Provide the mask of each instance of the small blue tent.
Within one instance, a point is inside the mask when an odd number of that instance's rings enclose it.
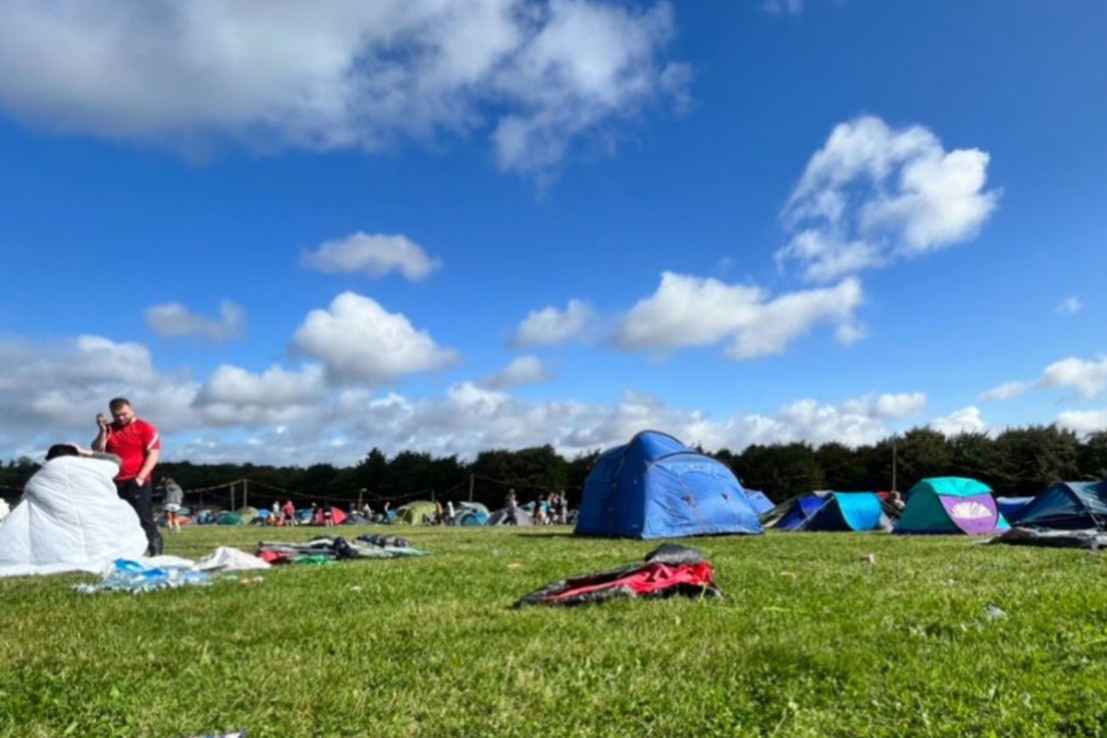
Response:
[[[727,466],[710,457],[695,451],[669,435],[654,431],[638,433],[628,444],[607,451],[598,458],[585,483],[575,534],[649,539],[654,538],[738,533],[753,534],[762,533],[762,527],[739,482]]]
[[[1057,482],[1049,487],[1024,508],[1018,520],[1018,525],[1026,527],[1039,527],[1071,530],[1107,527],[1107,481],[1094,482]]]
[[[804,530],[811,531],[870,531],[880,528],[882,519],[883,510],[880,498],[870,492],[840,493],[836,492],[823,499],[824,503],[808,520]]]
[[[773,523],[767,525],[775,530],[792,531],[804,530],[809,520],[819,511],[826,501],[823,496],[815,495],[808,495],[794,497],[787,505],[782,515]]]
[[[1018,523],[1024,510],[1030,502],[1034,500],[1034,497],[1001,497],[996,498],[997,506],[1002,516],[1010,523]]]
[[[873,493],[863,492],[844,493],[838,492],[824,492],[813,495],[800,496],[793,498],[776,521],[765,525],[778,530],[789,531],[867,531],[881,528],[883,508],[879,497]]]

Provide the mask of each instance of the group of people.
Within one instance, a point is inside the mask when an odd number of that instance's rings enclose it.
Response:
[[[535,525],[563,525],[568,524],[569,511],[567,498],[564,492],[556,492],[549,495],[540,494],[534,502],[534,510],[532,514],[532,520]],[[516,494],[514,489],[510,489],[505,500],[505,507],[510,511],[510,515],[514,518],[519,507]]]

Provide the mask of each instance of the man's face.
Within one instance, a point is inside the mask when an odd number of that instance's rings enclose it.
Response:
[[[125,426],[131,423],[135,417],[133,408],[128,404],[111,411],[115,423],[120,426]]]

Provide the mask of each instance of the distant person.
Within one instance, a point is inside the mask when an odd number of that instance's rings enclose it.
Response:
[[[296,517],[296,510],[291,500],[286,500],[282,508],[282,521],[285,526],[294,526],[297,524]]]
[[[154,556],[162,554],[164,544],[155,522],[153,511],[151,478],[153,470],[160,458],[161,440],[156,428],[150,423],[137,417],[129,400],[119,396],[108,403],[112,418],[111,422],[102,414],[97,414],[96,421],[99,431],[92,444],[93,451],[112,453],[122,460],[115,482],[118,494],[134,509],[147,536],[149,553]]]
[[[448,525],[452,525],[454,521],[455,513],[455,509],[452,501],[448,501],[446,507],[446,518],[445,523]]]
[[[559,495],[557,511],[558,509],[558,520],[559,524],[564,525],[568,524],[568,502],[564,491],[561,491]]]
[[[333,507],[327,505],[322,508],[323,523],[324,527],[334,527],[333,516]]]
[[[547,524],[547,513],[546,515],[547,505],[544,494],[540,494],[537,499],[534,510],[534,524],[539,526]]]
[[[167,527],[169,531],[179,533],[181,529],[179,514],[183,503],[183,490],[177,482],[169,477],[162,479],[162,484],[165,492],[164,507],[167,517]]]
[[[889,492],[885,501],[897,510],[902,511],[905,507],[905,503],[899,491],[895,490]]]
[[[505,507],[507,510],[507,516],[510,524],[517,525],[518,519],[517,497],[514,489],[510,488],[505,500]]]

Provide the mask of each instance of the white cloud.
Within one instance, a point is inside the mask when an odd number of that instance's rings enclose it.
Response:
[[[987,391],[981,396],[981,400],[1003,400],[1018,396],[1032,390],[1044,390],[1060,388],[1068,388],[1073,390],[1078,398],[1086,400],[1099,395],[1107,386],[1107,356],[1091,361],[1071,357],[1055,362],[1046,367],[1039,379],[1033,382],[1009,381]]]
[[[665,272],[656,293],[637,303],[623,318],[614,336],[615,344],[623,350],[670,350],[729,342],[726,353],[736,361],[783,352],[789,343],[819,324],[827,323],[838,326],[837,338],[845,342],[856,340],[860,332],[854,313],[863,301],[861,283],[855,279],[848,279],[835,286],[788,293],[772,298],[757,286],[728,284],[712,278],[701,278]]]
[[[113,395],[129,395],[140,415],[154,422],[163,433],[167,458],[204,463],[351,464],[376,445],[389,454],[406,449],[471,458],[481,450],[550,444],[567,456],[621,444],[642,429],[658,429],[711,450],[725,448],[737,451],[752,443],[840,441],[851,445],[872,443],[889,434],[885,422],[922,406],[920,393],[874,395],[834,405],[799,399],[771,413],[710,414],[698,409],[670,405],[653,396],[628,390],[612,402],[593,404],[569,400],[526,403],[501,390],[466,381],[452,385],[445,393],[419,398],[328,385],[325,368],[311,363],[295,370],[274,365],[260,372],[227,365],[218,368],[203,382],[155,370],[149,362],[136,371],[121,359],[150,359],[143,347],[100,338],[52,342],[0,341],[0,360],[19,359],[0,381],[0,459],[24,453],[40,455],[51,442],[73,440],[88,444],[95,432],[93,418]],[[101,362],[96,380],[73,370],[91,352],[114,356],[115,363]],[[526,376],[536,365],[523,361],[503,373]]]
[[[311,416],[325,413],[330,393],[323,368],[317,365],[308,365],[298,372],[291,372],[275,365],[258,374],[239,367],[223,365],[215,370],[209,380],[197,393],[193,405],[201,414],[203,423],[210,426],[254,426],[264,424],[280,425],[300,423]]]
[[[1062,428],[1074,431],[1078,433],[1089,433],[1107,430],[1107,409],[1100,410],[1068,411],[1059,414],[1055,423]]]
[[[310,312],[294,334],[291,346],[294,353],[316,359],[324,365],[330,378],[339,383],[364,383],[376,385],[392,382],[404,375],[439,370],[453,363],[457,358],[456,351],[439,347],[427,332],[416,330],[404,315],[387,312],[380,304],[370,298],[346,291],[336,297],[327,310],[319,309]]]
[[[1054,363],[1047,367],[1038,383],[1041,388],[1072,388],[1081,399],[1087,399],[1098,395],[1107,385],[1107,357],[1103,357],[1096,361],[1087,361],[1072,357]]]
[[[550,377],[548,372],[540,359],[533,356],[523,356],[515,359],[502,371],[485,376],[476,382],[477,386],[483,389],[496,390],[504,390],[514,387],[550,381]]]
[[[428,257],[420,246],[402,235],[367,234],[358,232],[343,239],[325,242],[317,250],[303,253],[301,263],[306,267],[328,273],[349,273],[362,272],[373,278],[380,277],[394,270],[401,272],[408,280],[422,280],[442,265],[440,259]]]
[[[929,423],[931,428],[947,436],[953,436],[965,433],[978,433],[987,430],[987,425],[983,419],[980,409],[974,406],[970,406],[938,418]]]
[[[219,342],[240,336],[244,333],[246,322],[246,314],[244,309],[230,301],[224,299],[220,304],[220,315],[218,319],[204,317],[192,313],[180,303],[172,302],[147,308],[144,313],[147,325],[157,334],[164,337],[196,337]]]
[[[984,402],[1004,400],[1019,396],[1023,394],[1033,387],[1031,383],[1016,381],[1008,381],[984,392],[979,399]]]
[[[1057,314],[1066,317],[1075,315],[1082,311],[1084,306],[1079,297],[1075,296],[1070,296],[1061,301],[1053,310]]]
[[[182,140],[230,139],[264,151],[287,147],[321,151],[352,148],[377,152],[405,139],[427,139],[443,133],[490,132],[500,167],[515,172],[541,172],[557,164],[577,139],[594,134],[602,139],[611,123],[632,118],[648,106],[687,95],[688,67],[662,58],[674,31],[673,11],[667,2],[639,8],[588,0],[336,0],[325,11],[301,3],[182,3],[121,0],[102,6],[11,0],[0,5],[0,107],[23,121],[50,129],[179,145]]]
[[[808,281],[829,282],[865,269],[881,267],[899,258],[911,258],[973,238],[996,207],[1000,192],[984,190],[989,154],[978,149],[959,149],[947,152],[933,132],[920,126],[894,130],[878,118],[865,116],[836,126],[822,149],[813,155],[781,214],[792,240],[775,254],[779,264],[798,263]]]
[[[925,409],[927,402],[927,394],[920,392],[913,393],[883,394],[877,396],[869,395],[848,402],[843,405],[843,409],[853,414],[864,415],[886,420],[899,419],[919,414]]]
[[[551,306],[535,311],[530,312],[508,340],[509,345],[517,347],[532,347],[563,344],[575,341],[588,340],[596,328],[597,316],[589,304],[581,300],[571,299],[564,310]]]

